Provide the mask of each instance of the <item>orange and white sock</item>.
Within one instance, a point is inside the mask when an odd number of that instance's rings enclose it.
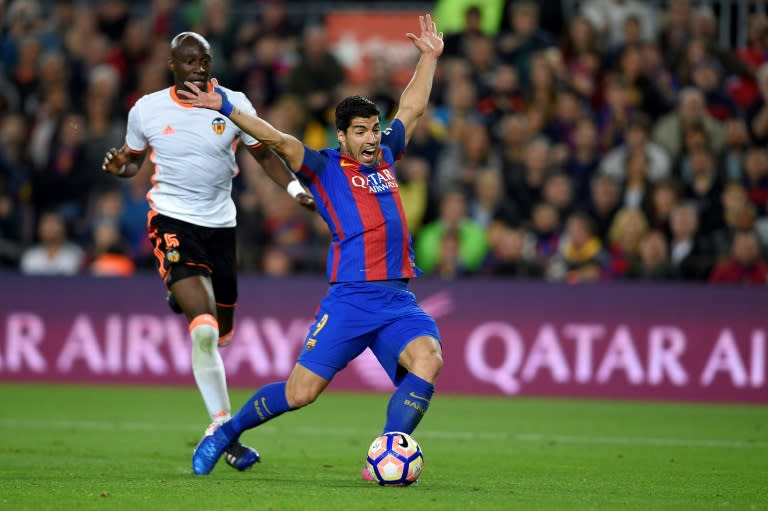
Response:
[[[213,420],[223,412],[229,415],[231,407],[228,394],[224,364],[218,349],[218,322],[212,314],[203,314],[194,318],[190,323],[189,328],[192,339],[192,369],[196,383],[205,403],[209,415]]]

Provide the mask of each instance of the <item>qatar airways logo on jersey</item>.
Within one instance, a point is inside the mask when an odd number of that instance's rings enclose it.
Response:
[[[396,179],[389,168],[385,167],[373,173],[365,175],[353,175],[351,178],[351,182],[354,187],[359,188],[368,189],[370,193],[377,194],[389,190],[398,188],[398,184]]]

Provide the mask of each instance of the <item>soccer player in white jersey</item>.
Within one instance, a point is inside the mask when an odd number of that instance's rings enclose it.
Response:
[[[212,434],[218,425],[230,417],[230,405],[223,362],[218,349],[232,340],[234,311],[237,297],[236,250],[236,208],[231,196],[231,182],[236,173],[235,149],[238,139],[242,141],[272,179],[283,187],[304,207],[315,209],[314,200],[275,154],[218,112],[194,108],[179,101],[177,90],[186,90],[185,80],[203,89],[209,88],[212,63],[210,45],[200,34],[183,31],[172,40],[169,67],[173,75],[174,86],[141,97],[129,112],[125,145],[119,149],[112,149],[106,154],[102,168],[108,173],[125,178],[137,175],[147,153],[154,166],[153,185],[147,196],[151,208],[148,220],[149,237],[153,244],[158,271],[168,289],[172,308],[182,311],[188,320],[192,343],[192,366],[194,377],[212,421],[205,434]],[[239,470],[247,469],[260,459],[255,449],[234,442],[223,456],[229,464]],[[255,114],[255,109],[243,93],[227,90],[228,94],[241,110]]]

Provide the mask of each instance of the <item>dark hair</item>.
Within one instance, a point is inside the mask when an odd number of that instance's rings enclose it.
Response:
[[[335,112],[335,125],[337,129],[346,132],[350,125],[353,118],[357,117],[368,118],[374,116],[380,116],[380,112],[374,103],[369,99],[359,96],[350,96],[341,101],[337,106]]]

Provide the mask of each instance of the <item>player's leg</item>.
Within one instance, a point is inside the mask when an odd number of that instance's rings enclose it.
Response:
[[[236,236],[234,228],[207,230],[206,245],[206,252],[210,260],[211,272],[211,283],[218,323],[217,339],[211,351],[221,360],[218,347],[229,344],[234,334],[234,326],[235,306],[238,295],[238,288],[236,264]],[[261,459],[256,449],[243,445],[236,439],[225,448],[225,462],[237,470],[246,470]],[[231,418],[226,381],[225,369],[222,362],[220,375],[224,385],[224,394],[227,398],[227,410],[218,413],[213,422],[206,431],[205,436],[212,435],[215,430]]]
[[[408,343],[399,358],[399,365],[407,371],[400,382],[388,405],[386,423],[383,431],[400,431],[410,434],[417,426],[428,409],[434,390],[434,386],[443,364],[442,354],[439,341],[433,336],[419,336]]]
[[[388,404],[384,431],[400,431],[409,434],[413,432],[427,411],[434,391],[434,385],[443,366],[442,353],[437,326],[433,319],[417,306],[415,299],[413,295],[403,300],[400,316],[391,323],[379,331],[372,350],[397,387]]]
[[[219,336],[218,343],[219,347],[224,347],[230,344],[234,336],[234,323],[235,305],[218,303],[218,298],[217,301],[216,307],[219,323]]]
[[[275,382],[261,387],[230,420],[224,422],[209,436],[204,437],[195,449],[192,460],[194,474],[203,475],[210,473],[228,446],[237,441],[240,435],[245,431],[256,427],[278,417],[284,413],[295,410],[313,402],[326,387],[330,381],[297,363],[287,381]]]
[[[371,349],[397,388],[391,396],[386,412],[386,420],[383,432],[398,431],[410,434],[420,422],[427,410],[431,401],[436,380],[443,364],[437,326],[433,319],[418,306],[414,295],[405,289],[396,291],[396,296],[389,300],[387,309],[388,323],[378,331]],[[370,473],[364,468],[361,474],[361,479],[372,480]]]
[[[173,275],[174,280],[170,287],[189,322],[189,328],[192,341],[192,369],[194,378],[212,421],[229,417],[231,408],[228,394],[223,360],[218,350],[219,326],[211,282],[209,278],[198,275],[183,275],[187,272],[182,268],[171,269],[172,274],[181,274],[185,277],[179,280]]]
[[[213,287],[210,276],[212,266],[201,229],[194,225],[171,218],[150,213],[149,236],[154,246],[157,269],[188,321],[192,345],[192,368],[195,379],[209,415],[213,421],[218,415],[229,415],[230,405],[225,381],[223,361],[215,348],[219,329]]]
[[[369,339],[367,335],[354,335],[365,331],[366,326],[359,322],[352,326],[343,318],[349,318],[348,307],[354,307],[355,301],[344,301],[344,291],[334,285],[322,302],[314,324],[310,328],[298,361],[287,380],[266,385],[259,389],[233,417],[230,421],[226,422],[209,438],[204,438],[196,449],[193,458],[193,471],[200,475],[210,473],[223,451],[223,447],[248,429],[254,428],[283,414],[310,404],[320,395],[335,375],[368,346]]]

